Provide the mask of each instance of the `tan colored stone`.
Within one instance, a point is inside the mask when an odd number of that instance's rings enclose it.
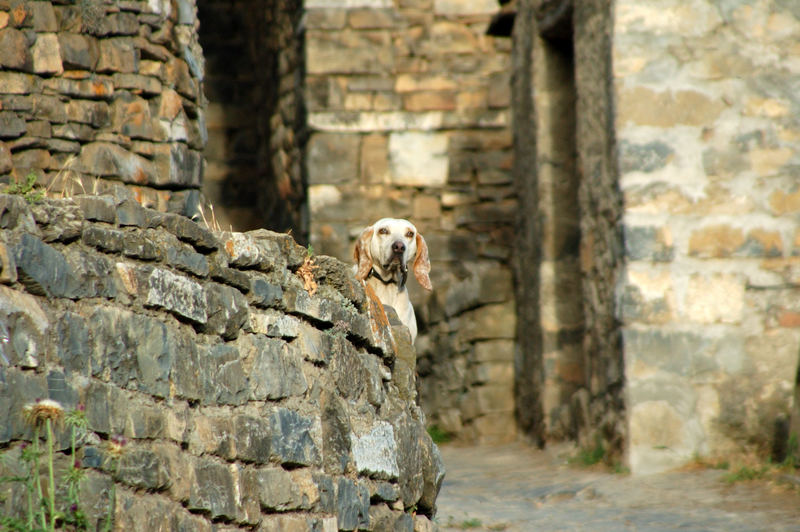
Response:
[[[158,117],[167,119],[168,120],[173,120],[183,108],[183,106],[181,98],[176,91],[169,89],[164,89],[159,100]]]
[[[796,190],[789,192],[785,192],[781,190],[776,190],[770,195],[769,202],[773,213],[781,215],[800,212],[800,186]]]
[[[789,148],[776,148],[774,149],[756,149],[749,152],[748,154],[751,166],[757,175],[764,177],[772,176],[780,172],[783,168],[791,159],[796,152]]]
[[[458,84],[452,77],[440,75],[422,74],[406,74],[397,74],[395,85],[395,90],[399,92],[426,91],[453,91],[458,89]]]
[[[63,73],[63,68],[60,53],[59,41],[56,34],[39,34],[31,50],[33,65],[33,71],[38,74],[59,74]]]
[[[4,11],[0,11],[0,29],[2,29],[8,26],[9,21],[10,17],[8,13]]]
[[[393,133],[389,136],[389,157],[391,182],[396,185],[405,186],[441,186],[446,183],[448,172],[448,136],[442,133],[409,131],[411,132]]]
[[[776,118],[786,116],[790,113],[789,103],[779,100],[768,98],[753,97],[748,99],[745,104],[744,114],[748,116],[759,116],[771,118]]]
[[[371,110],[373,107],[373,95],[369,93],[350,93],[345,96],[344,105],[344,109],[357,111],[362,110]]]
[[[737,228],[725,225],[715,225],[696,230],[690,235],[688,254],[692,256],[706,258],[714,258],[729,257],[744,244],[745,238],[742,230]]]
[[[660,127],[672,127],[680,125],[689,125],[700,126],[712,123],[717,119],[726,106],[721,100],[713,99],[697,91],[673,91],[657,92],[643,86],[621,91],[618,97],[618,123],[622,125],[632,122],[637,125]]]
[[[361,173],[361,179],[369,183],[384,183],[389,177],[389,167],[388,140],[385,135],[374,134],[363,136],[361,147],[361,163],[360,167]]]
[[[367,29],[392,28],[399,23],[396,9],[392,8],[390,9],[357,9],[351,10],[348,14],[348,23],[350,27],[357,29]]]
[[[407,111],[428,111],[432,110],[451,111],[456,109],[456,102],[454,94],[446,92],[422,91],[424,92],[415,92],[404,95],[403,99],[404,107]]]
[[[412,211],[414,219],[438,219],[441,215],[441,203],[439,199],[433,196],[427,195],[419,195],[414,197],[412,204]]]
[[[684,304],[687,317],[693,321],[706,324],[715,323],[738,323],[742,320],[744,308],[745,280],[739,276],[731,274],[713,274],[709,275],[695,274],[690,277],[686,292]]]

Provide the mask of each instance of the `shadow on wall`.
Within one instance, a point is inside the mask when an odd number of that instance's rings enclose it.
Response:
[[[305,175],[303,152],[306,141],[303,89],[303,38],[300,22],[302,6],[300,1],[282,2],[271,0],[252,2],[212,0],[198,0],[201,42],[206,60],[205,92],[208,99],[208,143],[205,154],[206,166],[203,192],[214,208],[217,221],[222,229],[244,230],[266,228],[282,232],[290,231],[300,243],[307,241],[308,217],[305,202]]]

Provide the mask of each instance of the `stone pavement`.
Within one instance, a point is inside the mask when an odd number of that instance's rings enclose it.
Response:
[[[784,487],[771,486],[765,482],[741,482],[731,485],[722,481],[724,471],[708,470],[677,471],[647,476],[630,476],[566,465],[566,457],[575,453],[569,446],[555,446],[542,451],[518,443],[491,447],[460,447],[445,445],[440,447],[447,470],[445,480],[437,502],[438,510],[436,521],[441,531],[466,530],[618,532],[623,531],[700,531],[723,532],[768,531],[800,531],[800,495]]]

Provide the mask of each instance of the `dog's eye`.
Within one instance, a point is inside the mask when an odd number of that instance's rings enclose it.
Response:
[[[409,238],[409,239],[414,237],[414,232],[412,230],[408,230],[405,236],[407,237],[405,238]]]
[[[389,234],[389,229],[385,227],[382,227],[378,229],[378,233],[382,235],[386,235]]]

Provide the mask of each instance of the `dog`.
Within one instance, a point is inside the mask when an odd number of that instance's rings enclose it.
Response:
[[[428,290],[432,290],[429,274],[431,268],[428,249],[425,240],[412,223],[403,219],[383,218],[363,230],[356,242],[354,253],[356,278],[366,283],[375,293],[382,304],[393,307],[401,322],[409,328],[412,344],[416,338],[418,329],[414,310],[410,300],[406,286],[409,264],[417,280],[422,287]]]

